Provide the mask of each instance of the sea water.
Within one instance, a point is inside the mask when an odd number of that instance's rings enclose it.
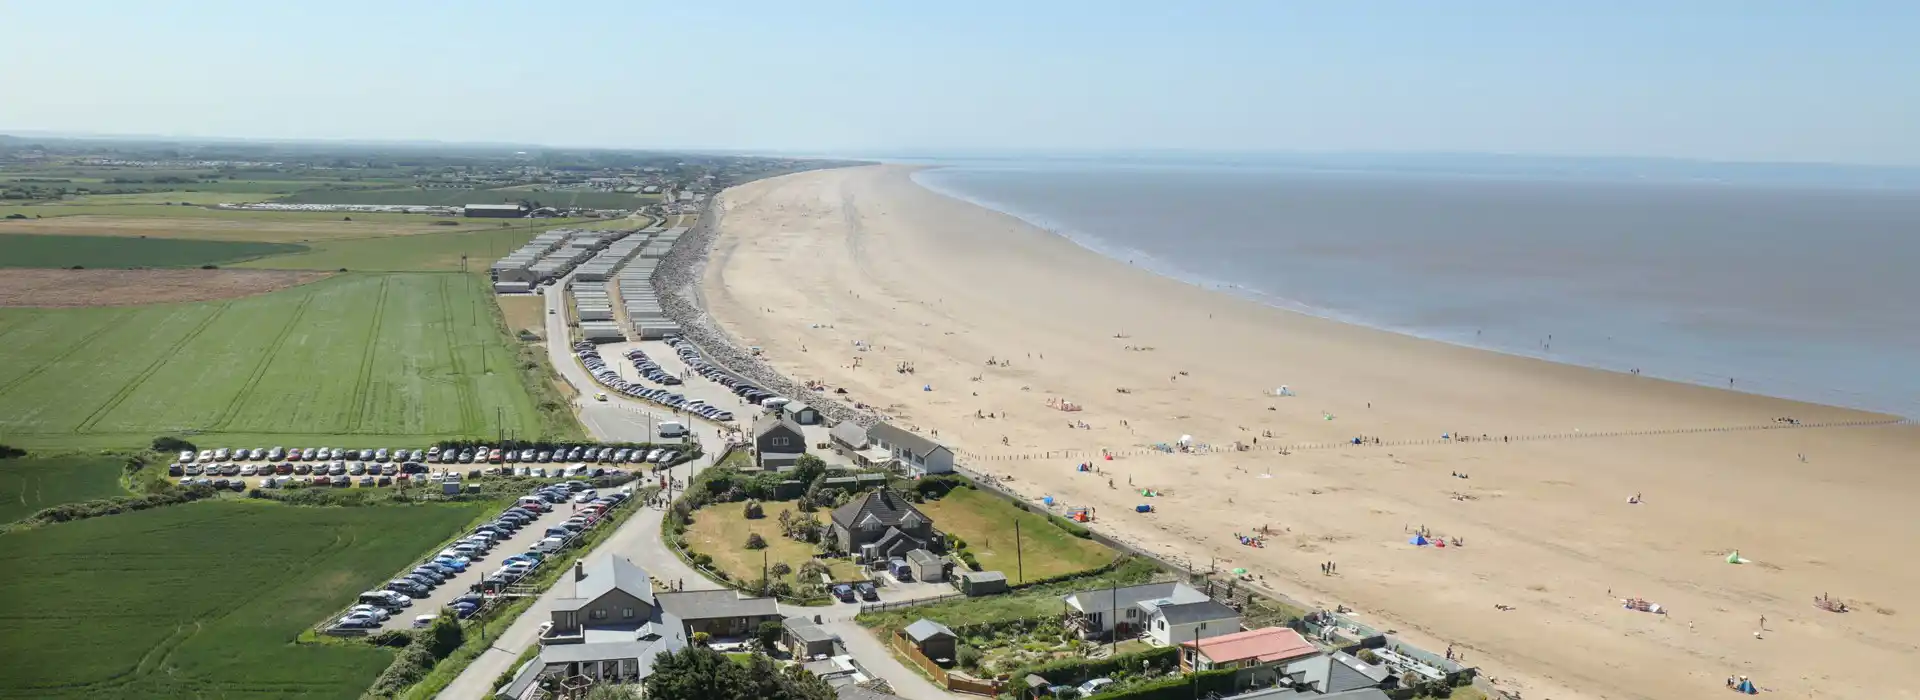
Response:
[[[914,178],[931,189],[1014,215],[1095,251],[1179,279],[1305,313],[1473,347],[1725,388],[1920,417],[1920,180],[1913,172],[1720,166],[1602,161],[1535,163],[1376,159],[1309,163],[1100,160],[948,159]]]

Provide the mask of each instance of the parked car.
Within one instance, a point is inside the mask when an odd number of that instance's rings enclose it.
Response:
[[[855,594],[852,586],[845,584],[837,584],[832,587],[832,594],[842,602],[849,603],[855,602]]]
[[[871,602],[880,600],[876,589],[878,588],[871,583],[862,581],[853,584],[855,590],[862,600]]]

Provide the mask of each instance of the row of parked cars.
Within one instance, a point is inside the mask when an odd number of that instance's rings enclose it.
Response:
[[[734,420],[731,412],[665,389],[648,387],[637,383],[627,381],[607,366],[596,345],[590,342],[582,341],[574,345],[575,353],[597,381],[615,391],[628,396],[647,400],[672,409],[695,413],[711,420],[724,422]],[[662,424],[661,435],[671,436],[666,429],[666,424]]]
[[[695,413],[710,420],[724,422],[733,420],[733,413],[717,406],[712,406],[698,400],[691,400],[675,407],[680,409]],[[657,368],[659,366],[649,358],[644,351],[636,348],[626,352],[628,359],[644,372],[647,367]],[[671,384],[681,384],[680,380],[676,376]]]
[[[668,386],[677,386],[684,382],[678,377],[666,372],[658,363],[654,361],[642,350],[635,348],[625,353],[626,357],[643,377],[651,381]]]
[[[545,530],[545,537],[529,551],[502,558],[496,568],[481,579],[482,586],[504,586],[518,581],[534,571],[551,554],[570,545],[578,534],[599,523],[606,511],[630,498],[631,486],[603,496],[594,491],[586,481],[572,481],[545,486],[522,498],[513,506],[404,574],[388,582],[383,589],[362,593],[356,605],[334,623],[346,628],[376,628],[397,612],[482,560],[499,544],[562,502],[579,503],[577,511],[565,522]],[[485,602],[481,593],[466,593],[453,599],[446,606],[463,619],[476,613]],[[433,615],[421,615],[414,620],[417,627],[431,622]]]
[[[222,448],[198,451],[184,450],[179,453],[178,460],[181,464],[235,461],[304,461],[359,460],[381,462],[425,461],[429,456],[438,452],[437,446],[429,450],[387,449],[291,448],[277,446],[270,448]]]
[[[697,373],[706,378],[728,388],[743,399],[754,405],[761,405],[766,399],[778,397],[775,393],[739,379],[706,361],[689,341],[682,338],[671,338],[666,341],[675,351],[682,361]]]

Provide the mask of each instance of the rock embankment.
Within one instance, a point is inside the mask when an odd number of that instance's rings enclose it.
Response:
[[[660,262],[653,280],[664,313],[679,325],[684,338],[694,343],[707,360],[781,395],[807,403],[833,423],[850,420],[866,426],[879,421],[876,416],[857,410],[828,394],[809,390],[781,374],[749,352],[716,325],[701,304],[698,288],[723,211],[711,197],[694,228],[686,233]]]

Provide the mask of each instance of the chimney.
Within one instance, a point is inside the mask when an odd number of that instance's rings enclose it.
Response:
[[[574,569],[574,580],[577,581],[583,580],[586,576],[584,569],[584,561],[576,561]]]

